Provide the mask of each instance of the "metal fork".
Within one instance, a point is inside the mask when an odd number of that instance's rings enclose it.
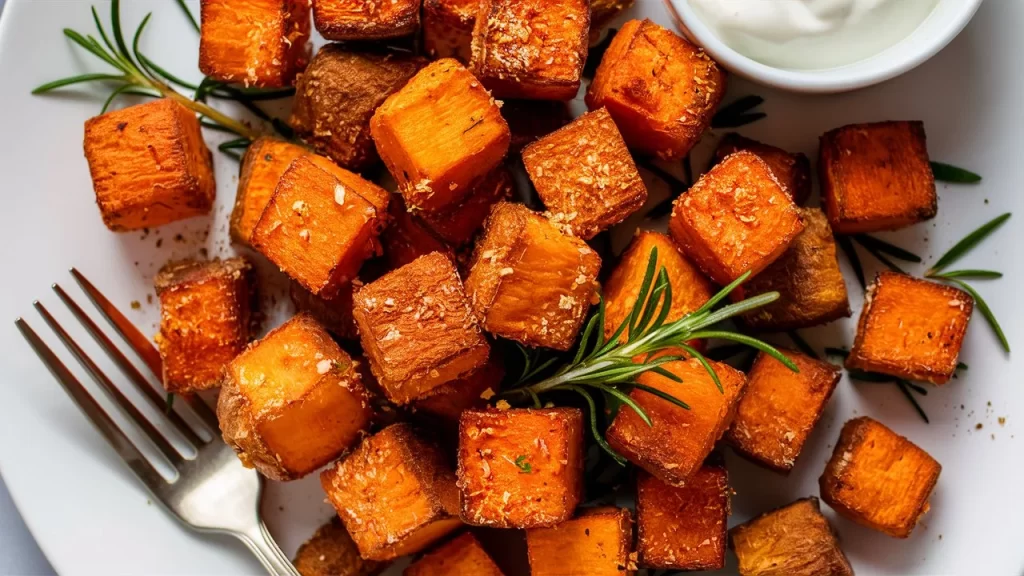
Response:
[[[197,531],[229,534],[240,539],[272,575],[295,576],[299,574],[274,541],[258,512],[264,480],[255,471],[244,467],[231,448],[219,440],[219,428],[215,415],[198,396],[182,397],[214,439],[205,441],[174,411],[166,407],[164,397],[59,285],[53,284],[53,290],[120,369],[154,407],[163,412],[174,427],[195,449],[196,457],[188,459],[146,418],[86,354],[39,301],[32,304],[61,341],[124,415],[137,426],[177,472],[177,478],[166,480],[82,384],[22,318],[15,320],[17,328],[63,388],[149,491],[170,513],[187,526]],[[89,298],[158,379],[162,372],[160,355],[148,339],[79,272],[73,268],[69,271]]]

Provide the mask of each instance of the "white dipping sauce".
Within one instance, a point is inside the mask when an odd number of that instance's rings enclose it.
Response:
[[[688,0],[703,21],[729,46],[745,56],[774,67],[797,69],[817,69],[837,67],[866,59],[898,43],[912,33],[930,14],[939,0]]]

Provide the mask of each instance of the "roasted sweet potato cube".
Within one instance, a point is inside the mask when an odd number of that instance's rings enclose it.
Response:
[[[776,260],[733,292],[735,299],[776,291],[780,293],[779,299],[747,314],[742,318],[750,328],[760,331],[781,331],[820,325],[851,314],[846,286],[838,261],[835,240],[825,214],[819,208],[800,208],[799,213],[804,223],[804,230],[796,236],[789,248]]]
[[[354,543],[338,517],[334,516],[330,521],[318,528],[311,538],[299,547],[293,562],[296,569],[303,576],[376,576],[387,566],[383,563],[362,559]]]
[[[188,393],[220,386],[223,379],[223,367],[245,348],[249,341],[252,314],[253,276],[250,264],[241,257],[222,261],[200,262],[191,260],[172,262],[162,268],[155,278],[156,291],[161,305],[160,331],[156,338],[163,364],[163,382],[166,389],[173,393]]]
[[[670,485],[683,487],[711,452],[715,443],[729,427],[747,382],[744,374],[725,364],[715,362],[711,363],[722,384],[723,392],[719,391],[710,375],[696,358],[668,363],[663,366],[684,382],[680,383],[652,372],[641,375],[637,382],[655,388],[673,396],[689,405],[688,410],[637,388],[629,396],[645,409],[654,425],[648,426],[632,409],[619,410],[605,436],[612,447],[632,462]]]
[[[422,30],[425,52],[432,58],[455,58],[465,65],[470,62],[471,56],[472,35],[480,2],[479,0],[423,0],[423,21]]]
[[[638,474],[636,505],[638,537],[637,545],[638,563],[648,568],[680,570],[716,570],[724,567],[727,541],[727,523],[730,507],[727,469],[721,464],[705,464],[694,472],[684,487],[674,487],[643,471]]]
[[[419,28],[421,0],[313,0],[313,15],[316,28],[324,38],[331,40],[370,40],[394,38],[412,34]]]
[[[591,38],[593,41],[604,26],[605,26],[623,11],[633,6],[636,0],[591,0]]]
[[[880,274],[869,288],[861,314],[854,343],[845,365],[850,368],[939,384],[945,383],[952,377],[974,305],[972,297],[960,289],[892,272],[886,271]]]
[[[298,78],[290,123],[300,137],[315,148],[317,152],[332,159],[341,166],[354,171],[362,171],[375,165],[379,159],[370,134],[370,119],[376,109],[389,96],[401,88],[425,63],[423,59],[396,52],[383,51],[357,51],[339,44],[329,44],[320,49],[305,72]]]
[[[575,98],[580,86],[583,66],[587,55],[590,13],[588,0],[563,0],[559,2],[548,2],[544,0],[481,0],[473,32],[471,70],[496,97],[567,101]]]
[[[481,228],[493,205],[512,196],[514,185],[511,172],[505,166],[500,166],[494,170],[480,183],[474,187],[467,197],[454,207],[436,212],[422,212],[418,214],[441,239],[453,246],[463,246],[470,242]]]
[[[632,158],[607,110],[602,108],[582,116],[555,132],[541,138],[523,149],[522,157],[526,170],[538,193],[548,210],[547,216],[564,231],[586,240],[624,219],[644,205],[647,198],[647,191]]]
[[[246,466],[255,468],[269,478],[276,480],[290,480],[302,477],[331,461],[354,444],[368,427],[372,414],[367,395],[353,361],[312,317],[300,313],[252,345],[227,365],[225,382],[218,400],[217,413],[225,442],[232,446]]]
[[[494,561],[487,553],[474,535],[469,532],[465,532],[423,556],[405,569],[402,576],[460,576],[464,575],[483,576],[503,576],[503,573]]]
[[[218,81],[258,87],[288,87],[309,62],[311,25],[310,21],[309,0],[266,0],[259,2],[238,2],[230,0],[201,0],[201,32],[199,66],[202,73]]]
[[[929,510],[928,500],[941,472],[941,465],[925,451],[872,418],[860,417],[848,421],[844,426],[831,458],[819,480],[821,497],[841,515],[862,525],[898,538],[908,538],[920,517]]]
[[[818,168],[823,200],[832,228],[840,235],[899,229],[934,217],[937,212],[937,195],[926,147],[926,140],[923,123],[916,121],[848,125],[831,131],[821,137]]]
[[[422,412],[438,418],[447,423],[457,424],[463,411],[473,408],[483,408],[486,404],[485,395],[498,392],[505,374],[502,362],[494,353],[485,365],[468,375],[438,386],[413,403],[413,408],[418,412]]]
[[[754,276],[782,255],[804,227],[798,208],[781,187],[766,163],[753,153],[742,151],[728,157],[705,174],[684,194],[675,201],[669,225],[671,236],[681,247],[686,255],[695,261],[707,275],[724,286],[750,270]]]
[[[353,286],[350,282],[343,286],[333,298],[327,299],[311,294],[299,284],[293,281],[290,285],[289,296],[297,311],[308,313],[335,337],[342,340],[358,340],[358,335],[353,316]]]
[[[399,197],[392,200],[388,210],[390,216],[388,225],[381,235],[381,241],[388,264],[393,270],[410,263],[420,257],[437,251],[454,261],[454,255],[449,247],[417,216],[407,211],[404,202]]]
[[[584,448],[583,443],[583,414],[577,408],[550,408],[546,409],[466,410],[460,416],[458,457],[458,473],[460,493],[460,515],[463,521],[471,525],[521,529],[552,526],[571,518],[582,497]]]
[[[809,158],[801,153],[790,153],[782,149],[747,138],[735,133],[729,133],[721,140],[714,153],[714,162],[718,163],[733,153],[743,150],[751,152],[759,156],[769,167],[782,187],[797,205],[802,206],[807,202],[811,192],[811,179]]]
[[[390,400],[398,404],[406,404],[445,383],[467,375],[487,362],[490,348],[477,324],[455,267],[451,260],[442,254],[435,252],[422,257],[362,287],[355,295],[354,313],[362,344],[374,374]]]
[[[211,154],[203,141],[199,122],[195,114],[180,104],[169,99],[161,99],[106,113],[88,120],[85,125],[84,151],[89,166],[97,203],[105,225],[111,230],[117,232],[160,226],[167,223],[209,213],[213,205],[216,191]]]
[[[657,269],[665,268],[672,288],[672,305],[665,322],[672,322],[698,309],[708,301],[715,292],[714,287],[698,268],[681,254],[671,238],[658,232],[639,230],[634,240],[623,254],[619,262],[604,285],[604,297],[606,305],[604,333],[607,338],[613,336],[618,327],[628,316],[638,297],[653,249],[657,249]],[[620,339],[624,342],[628,335],[621,334]],[[703,341],[697,341],[695,345],[703,346]]]
[[[591,110],[606,106],[618,126],[628,146],[641,153],[655,155],[667,160],[685,157],[708,127],[725,90],[725,73],[699,48],[672,32],[648,20],[632,20],[623,25],[607,49],[586,94],[586,104]]]
[[[533,528],[526,531],[531,576],[560,576],[568,573],[592,576],[625,576],[634,572],[636,565],[632,557],[633,531],[630,510],[614,507],[601,507],[583,510],[579,516],[551,527]]]
[[[466,281],[466,288],[477,316],[488,332],[534,347],[540,346],[566,351],[572,346],[595,294],[595,280],[601,265],[600,257],[581,240],[564,234],[546,219],[521,205],[502,202],[494,206],[486,224],[484,234],[477,244],[470,273]]]
[[[249,244],[255,226],[269,202],[281,178],[295,159],[309,154],[308,150],[302,146],[271,138],[260,138],[251,144],[242,160],[241,170],[235,202],[230,221],[230,232],[233,240],[240,243]]]
[[[377,237],[390,195],[381,188],[319,156],[308,156],[295,160],[283,175],[270,201],[253,230],[251,242],[254,247],[312,294],[330,299],[355,277],[364,260],[375,251]]]
[[[789,350],[783,350],[784,354],[798,366],[800,372],[794,372],[777,360],[762,352],[757,357],[748,375],[748,386],[739,404],[735,418],[725,438],[740,454],[774,470],[787,473],[793,468],[807,438],[817,423],[841,375],[840,369],[835,365]]]
[[[439,447],[420,437],[411,425],[398,422],[367,438],[351,453],[336,464],[321,473],[321,483],[330,501],[336,509],[363,558],[375,560],[388,560],[421,551],[459,527],[461,523],[457,515],[458,497],[455,475]]]
[[[501,162],[507,152],[510,138],[507,124],[500,113],[498,104],[468,70],[452,58],[435,61],[420,71],[400,90],[388,98],[377,110],[371,120],[371,132],[378,151],[411,208],[436,211],[452,206],[467,196],[474,186]]]
[[[518,155],[525,147],[539,138],[547,135],[570,123],[573,118],[568,103],[560,101],[522,100],[505,100],[501,112],[508,124],[511,132],[510,155]]]
[[[853,569],[839,545],[836,535],[827,520],[821,513],[818,498],[812,497],[799,500],[782,508],[768,512],[730,530],[730,547],[734,550],[739,562],[738,571],[743,576],[853,576]]]

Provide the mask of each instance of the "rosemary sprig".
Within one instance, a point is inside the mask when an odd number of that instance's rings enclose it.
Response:
[[[711,127],[715,129],[735,128],[755,122],[766,117],[767,113],[750,111],[759,106],[764,102],[764,98],[756,95],[748,95],[720,108],[714,116],[711,123]]]
[[[863,266],[854,246],[849,237],[836,234],[835,239],[837,244],[846,256],[853,270],[858,281],[864,290],[867,288],[867,284]]]
[[[913,392],[923,396],[929,394],[927,389],[910,381],[883,374],[855,370],[847,368],[846,372],[851,380],[873,383],[894,383],[925,423],[931,423],[928,416],[912,393]],[[825,347],[826,355],[846,358],[849,354],[848,350],[841,348]]]
[[[1005,213],[983,225],[962,239],[938,259],[934,265],[926,272],[926,276],[934,276],[961,258],[968,252],[998,229],[1011,217],[1011,213]]]
[[[982,180],[981,176],[971,171],[945,163],[932,161],[930,164],[935,180],[950,183],[976,183]]]

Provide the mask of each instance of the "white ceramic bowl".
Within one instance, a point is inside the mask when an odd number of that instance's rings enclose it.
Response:
[[[701,46],[719,63],[731,72],[756,82],[790,91],[809,93],[835,93],[853,90],[879,83],[904,73],[923,63],[942,49],[967,25],[983,0],[940,0],[928,18],[909,36],[895,45],[871,57],[852,64],[832,68],[813,70],[800,70],[777,68],[756,61],[736,51],[721,41],[712,29],[706,25],[686,0],[665,0],[666,5],[683,34],[693,42]]]

